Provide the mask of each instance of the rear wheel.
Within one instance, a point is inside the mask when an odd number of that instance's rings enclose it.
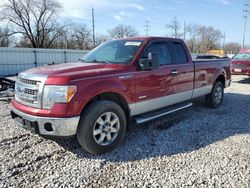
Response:
[[[97,101],[91,104],[85,109],[80,121],[77,132],[77,138],[81,146],[90,153],[97,154],[105,153],[114,149],[122,142],[125,136],[126,130],[126,117],[124,112],[122,108],[117,104],[111,101],[106,101]]]
[[[216,82],[213,87],[212,92],[210,94],[206,95],[206,102],[208,107],[214,108],[218,108],[221,104],[223,100],[224,96],[224,87],[222,83],[220,82]]]

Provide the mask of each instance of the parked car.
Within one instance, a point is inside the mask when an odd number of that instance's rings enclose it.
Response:
[[[224,88],[229,86],[231,82],[230,65],[230,60],[211,60],[211,62],[197,61],[192,61],[190,54],[184,42],[178,39],[155,37],[143,37],[141,38],[127,38],[106,42],[90,52],[79,62],[34,68],[19,74],[15,87],[15,98],[11,101],[12,109],[11,114],[17,125],[23,127],[41,135],[52,136],[72,136],[76,135],[79,142],[84,149],[91,153],[98,154],[113,150],[121,143],[124,138],[127,129],[132,121],[140,124],[180,110],[186,109],[192,105],[192,99],[205,95],[208,106],[215,108],[219,107],[223,100]]]
[[[247,53],[240,53],[235,55],[232,59],[231,66],[231,70],[232,74],[235,74],[246,75],[250,76],[250,54],[249,52]]]

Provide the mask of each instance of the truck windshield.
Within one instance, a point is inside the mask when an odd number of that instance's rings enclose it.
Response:
[[[237,54],[232,58],[235,59],[250,59],[250,53],[239,53],[241,54]]]
[[[131,61],[136,53],[143,42],[142,40],[113,40],[115,41],[111,41],[104,43],[95,49],[93,50],[81,59],[84,62],[88,63],[95,62],[100,63],[121,64],[130,64]]]

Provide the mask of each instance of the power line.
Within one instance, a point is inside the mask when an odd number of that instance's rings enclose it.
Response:
[[[244,50],[245,46],[245,36],[246,30],[247,22],[249,11],[249,3],[248,2],[244,4],[243,15],[245,21],[244,24],[243,38],[243,42],[242,47]]]

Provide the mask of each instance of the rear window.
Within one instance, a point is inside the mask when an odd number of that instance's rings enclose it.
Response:
[[[173,45],[175,53],[176,63],[181,64],[188,63],[188,60],[186,52],[182,44],[177,42],[174,42]]]

